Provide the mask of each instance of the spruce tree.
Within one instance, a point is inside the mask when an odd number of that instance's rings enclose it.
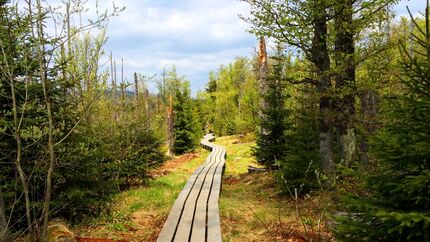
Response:
[[[297,87],[299,92],[290,98],[294,101],[294,106],[289,111],[289,116],[288,121],[289,125],[288,129],[285,133],[285,151],[286,155],[280,165],[283,184],[283,188],[290,192],[297,188],[299,193],[308,193],[312,188],[318,188],[317,171],[321,170],[321,165],[318,150],[319,146],[318,141],[318,108],[315,104],[318,100],[315,90],[306,84],[305,86]]]
[[[190,91],[189,82],[185,82],[176,90],[175,97],[175,103],[173,108],[174,112],[174,142],[173,147],[175,154],[182,154],[193,150],[196,146],[202,132],[198,128],[196,119],[193,114],[193,110],[192,101],[190,95]]]
[[[286,118],[287,116],[287,111],[285,107],[286,89],[284,74],[284,64],[285,58],[282,47],[278,44],[275,56],[271,57],[275,61],[272,74],[266,78],[267,90],[263,96],[261,97],[266,104],[264,109],[262,111],[262,115],[260,121],[260,126],[264,132],[258,132],[256,143],[257,145],[254,152],[258,162],[262,165],[269,167],[276,165],[276,162],[285,157],[285,132],[287,128]]]
[[[430,32],[428,0],[425,16],[425,27],[419,24],[417,20],[411,20],[418,31],[411,34],[410,38],[412,45],[408,48],[401,44],[401,51],[404,58],[402,65],[403,71],[399,82],[403,88],[402,94],[386,101],[386,105],[383,110],[384,120],[384,126],[371,141],[371,152],[379,163],[378,171],[367,179],[368,196],[353,195],[346,197],[348,215],[338,218],[339,224],[336,230],[339,239],[347,241],[430,241]]]

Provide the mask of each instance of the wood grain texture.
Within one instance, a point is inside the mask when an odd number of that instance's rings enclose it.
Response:
[[[203,147],[212,151],[206,159],[204,163],[198,167],[188,180],[184,188],[179,195],[174,204],[159,236],[157,240],[159,242],[183,241],[204,242],[204,241],[215,242],[222,241],[219,214],[218,201],[221,189],[222,176],[225,163],[226,151],[224,147],[210,143],[216,139],[213,134],[207,134],[200,142]]]

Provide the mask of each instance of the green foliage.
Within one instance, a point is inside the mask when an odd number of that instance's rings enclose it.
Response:
[[[288,147],[285,146],[286,142],[285,132],[290,128],[290,123],[286,122],[290,113],[286,109],[285,101],[287,97],[286,80],[284,77],[285,57],[282,52],[282,48],[278,48],[276,55],[272,58],[275,63],[273,67],[273,73],[268,76],[265,81],[267,88],[267,92],[262,96],[262,100],[265,104],[265,108],[261,110],[262,114],[260,120],[260,127],[261,131],[257,134],[256,147],[254,153],[259,164],[269,167],[274,166],[277,161],[281,161],[285,158]]]
[[[402,46],[403,61],[400,82],[404,95],[392,96],[387,99],[383,108],[383,126],[371,142],[371,152],[378,159],[379,165],[378,170],[369,176],[366,183],[370,196],[363,197],[351,195],[345,198],[347,204],[348,215],[337,219],[341,223],[336,230],[339,238],[346,241],[355,241],[359,240],[372,241],[430,241],[430,98],[430,91],[429,87],[430,79],[430,35],[428,31],[430,24],[427,16],[425,23],[426,30],[415,25],[421,32],[412,38],[414,45],[412,51]]]
[[[319,188],[319,179],[323,177],[318,177],[321,170],[318,149],[319,148],[318,139],[319,132],[318,125],[318,107],[316,104],[317,98],[314,92],[311,88],[305,86],[298,89],[300,94],[296,94],[293,99],[295,103],[294,108],[290,110],[290,117],[288,121],[291,125],[285,133],[285,155],[280,164],[280,171],[284,190],[296,188],[299,193],[306,193],[315,188]]]
[[[203,121],[207,130],[214,132],[218,135],[226,135],[253,132],[257,124],[258,104],[258,90],[256,89],[257,83],[252,68],[251,63],[247,58],[239,57],[232,63],[220,66],[216,73],[211,72],[209,76],[209,81],[207,85],[206,92],[200,93],[198,99],[202,103],[203,111]]]
[[[176,90],[175,103],[173,107],[174,113],[174,140],[173,149],[176,154],[182,154],[186,152],[192,151],[198,144],[199,139],[202,137],[202,129],[195,114],[193,111],[192,101],[190,95],[190,91],[189,82],[183,82],[181,86]]]
[[[63,144],[58,147],[61,161],[65,164],[58,168],[55,179],[57,184],[55,205],[62,206],[61,214],[76,222],[88,215],[98,215],[108,200],[110,195],[131,185],[139,185],[146,181],[146,175],[149,169],[161,163],[164,159],[164,154],[161,148],[161,139],[155,136],[152,131],[148,129],[137,120],[133,120],[129,123],[119,123],[113,127],[105,124],[103,120],[97,120],[97,125],[92,125],[81,128],[83,132],[79,132],[71,137],[69,142]]]
[[[56,160],[52,178],[53,184],[50,217],[61,216],[77,222],[88,215],[97,215],[107,205],[112,194],[130,186],[142,184],[146,179],[147,171],[165,160],[162,139],[149,124],[149,114],[143,111],[142,103],[129,96],[121,100],[107,91],[106,81],[109,73],[100,71],[99,62],[106,39],[103,24],[108,17],[107,13],[94,22],[95,27],[99,27],[100,33],[95,37],[88,32],[73,27],[59,31],[63,35],[53,37],[45,36],[42,41],[47,51],[42,56],[47,62],[47,97],[52,106],[54,152]],[[29,231],[26,221],[23,191],[25,187],[17,177],[19,159],[29,192],[31,223],[39,223],[46,187],[48,164],[47,145],[49,141],[48,118],[40,69],[36,53],[41,46],[37,36],[33,36],[32,25],[38,16],[33,12],[25,11],[18,13],[16,8],[8,4],[0,6],[0,124],[0,181],[6,206],[6,214],[11,217],[10,232]],[[14,117],[13,93],[15,97],[17,117]],[[22,148],[18,149],[18,136]],[[37,232],[31,236],[37,236]]]
[[[286,56],[282,52],[282,47],[278,45],[275,55],[268,60],[274,61],[271,72],[266,81],[267,85],[267,93],[262,97],[266,107],[262,112],[262,118],[259,122],[263,132],[257,134],[256,146],[254,150],[254,154],[258,162],[262,165],[270,167],[275,165],[280,167],[279,173],[281,185],[285,192],[292,191],[295,187],[300,192],[308,192],[309,190],[318,186],[317,173],[320,168],[318,153],[318,115],[317,96],[314,90],[309,86],[295,86],[287,81],[291,79],[296,80],[300,62],[292,63],[291,56]]]

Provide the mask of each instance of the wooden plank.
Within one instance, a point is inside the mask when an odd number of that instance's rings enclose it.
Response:
[[[212,156],[208,156],[204,164],[198,167],[195,172],[191,175],[183,189],[176,200],[172,208],[160,234],[157,241],[160,242],[172,241],[177,227],[181,218],[184,206],[187,199],[197,179],[197,178],[209,162],[211,162]]]
[[[201,192],[197,202],[195,214],[193,222],[193,226],[191,234],[191,239],[190,241],[194,242],[198,242],[205,241],[206,237],[206,228],[207,210],[207,206],[216,170],[218,166],[221,161],[222,150],[217,147],[213,149],[218,151],[216,157],[215,155],[216,165],[212,166],[206,178]]]
[[[182,242],[185,241],[189,241],[194,214],[196,202],[197,199],[203,184],[204,179],[210,168],[214,165],[215,161],[212,156],[211,161],[203,170],[199,175],[190,193],[184,206],[183,213],[177,228],[177,231],[175,235],[174,241]]]
[[[214,177],[213,185],[211,191],[208,203],[208,211],[207,232],[207,241],[222,241],[220,222],[218,201],[221,189],[222,175],[225,164],[225,150],[222,146],[222,158],[220,163],[217,167]]]
[[[172,241],[178,223],[182,214],[182,210],[189,194],[200,172],[204,166],[201,166],[194,172],[198,174],[193,174],[189,179],[186,184],[184,188],[179,195],[174,204],[171,210],[160,234],[157,240],[159,242],[163,242]]]
[[[197,168],[188,180],[184,188],[179,195],[172,208],[160,234],[157,240],[158,242],[185,241],[221,241],[221,235],[218,204],[219,193],[221,189],[221,181],[223,168],[225,164],[225,148],[211,143],[216,137],[212,134],[207,134],[201,141],[201,145],[207,149],[212,151],[208,156],[203,164]]]

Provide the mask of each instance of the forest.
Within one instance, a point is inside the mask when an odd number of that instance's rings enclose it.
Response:
[[[95,17],[84,23],[77,21],[87,10],[79,0],[62,0],[63,8],[53,8],[46,1],[36,0],[14,1],[0,0],[0,242],[17,241],[57,241],[51,225],[57,222],[87,237],[94,235],[93,227],[106,227],[109,232],[95,236],[130,241],[155,241],[176,197],[197,165],[207,155],[199,143],[204,134],[213,133],[227,150],[227,161],[220,201],[221,225],[224,241],[430,241],[430,4],[418,13],[408,10],[409,17],[396,17],[392,9],[398,0],[239,0],[250,7],[250,14],[239,18],[252,27],[243,30],[254,34],[257,48],[249,57],[239,56],[229,63],[214,67],[208,75],[205,88],[193,95],[190,81],[173,66],[166,66],[158,75],[134,72],[132,81],[124,78],[124,61],[106,48],[108,23],[123,13],[125,8],[114,5],[111,10],[96,9]],[[152,215],[157,221],[140,229],[154,234],[124,238],[126,232],[135,233],[141,226],[130,220],[139,213]],[[257,199],[246,212],[238,208],[245,199]],[[116,205],[131,202],[137,202],[124,212]],[[274,216],[262,212],[273,207]]]

